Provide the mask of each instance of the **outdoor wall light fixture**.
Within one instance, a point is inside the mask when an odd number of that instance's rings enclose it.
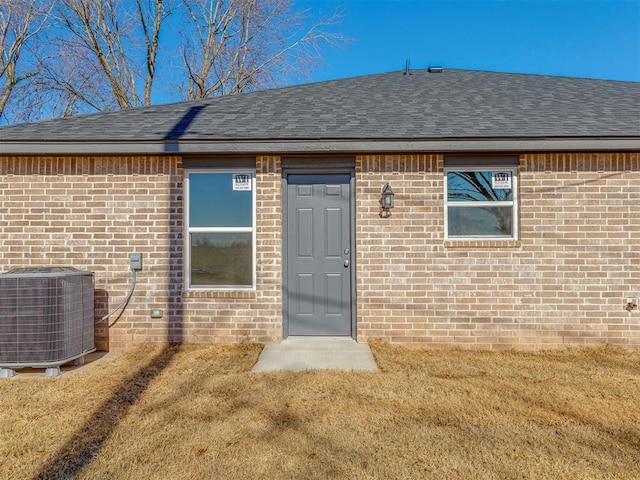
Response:
[[[380,216],[383,217],[389,217],[391,214],[391,210],[394,206],[394,193],[391,187],[388,182],[383,188],[381,194],[380,202],[382,209]]]

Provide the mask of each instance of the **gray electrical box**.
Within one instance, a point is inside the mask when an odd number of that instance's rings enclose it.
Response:
[[[131,253],[129,254],[130,260],[130,268],[133,270],[141,270],[142,268],[142,257],[141,253]]]

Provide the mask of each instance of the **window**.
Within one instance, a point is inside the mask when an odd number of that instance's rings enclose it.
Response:
[[[187,231],[185,269],[186,287],[193,289],[252,289],[255,283],[255,176],[253,171],[209,171],[188,171],[186,178],[186,205]]]
[[[513,167],[462,167],[445,168],[445,196],[446,200],[445,213],[446,238],[517,239],[517,169]]]

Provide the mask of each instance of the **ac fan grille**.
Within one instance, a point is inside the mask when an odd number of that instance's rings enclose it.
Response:
[[[89,351],[94,350],[94,307],[93,274],[79,271],[79,275],[44,275],[40,277],[31,275],[0,275],[0,367],[60,365]]]

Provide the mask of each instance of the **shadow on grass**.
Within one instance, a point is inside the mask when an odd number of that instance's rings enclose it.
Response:
[[[147,406],[150,416],[160,411],[163,419],[158,422],[168,426],[184,417],[185,423],[198,421],[204,430],[215,426],[210,440],[190,439],[185,442],[198,458],[206,453],[218,456],[221,460],[212,464],[209,478],[256,478],[256,472],[273,471],[272,478],[347,478],[352,466],[342,464],[345,459],[358,466],[364,474],[372,460],[349,435],[339,435],[340,427],[320,428],[317,418],[331,418],[331,402],[307,405],[306,395],[314,395],[315,378],[322,375],[316,371],[294,372],[266,372],[262,373],[232,372],[219,364],[215,370],[208,370],[194,389],[194,378],[176,378],[175,393]],[[191,410],[179,406],[185,399],[181,392],[186,391],[198,399],[209,398],[208,406]],[[328,387],[336,395],[347,385],[341,383]],[[366,404],[368,399],[356,394],[353,403]],[[351,373],[335,372],[336,376],[353,380]],[[327,393],[320,387],[321,396]],[[190,465],[184,464],[185,473]],[[223,434],[218,433],[224,424]]]
[[[91,463],[97,455],[104,443],[128,413],[132,405],[136,403],[152,381],[168,366],[177,351],[177,347],[167,346],[146,365],[129,377],[124,379],[119,389],[99,408],[97,412],[49,462],[34,476],[34,480],[69,479],[77,478],[85,467]]]
[[[640,435],[637,430],[632,424],[626,425],[615,417],[611,418],[604,414],[600,414],[599,410],[595,407],[585,408],[585,402],[589,401],[582,396],[568,397],[553,394],[542,389],[532,392],[515,387],[508,382],[494,380],[492,388],[496,395],[503,399],[504,404],[512,403],[521,405],[531,413],[529,421],[545,422],[556,425],[554,429],[556,438],[564,438],[564,447],[569,449],[571,445],[591,447],[592,451],[609,454],[611,458],[619,457],[621,453],[628,453],[630,457],[640,454]],[[620,393],[613,391],[605,385],[598,387],[591,386],[594,391],[608,392],[613,403]],[[609,466],[595,455],[589,461],[603,470]],[[582,430],[592,430],[598,433],[596,439],[579,436]],[[623,372],[626,367],[622,366],[618,369]],[[535,411],[544,412],[544,416]]]

